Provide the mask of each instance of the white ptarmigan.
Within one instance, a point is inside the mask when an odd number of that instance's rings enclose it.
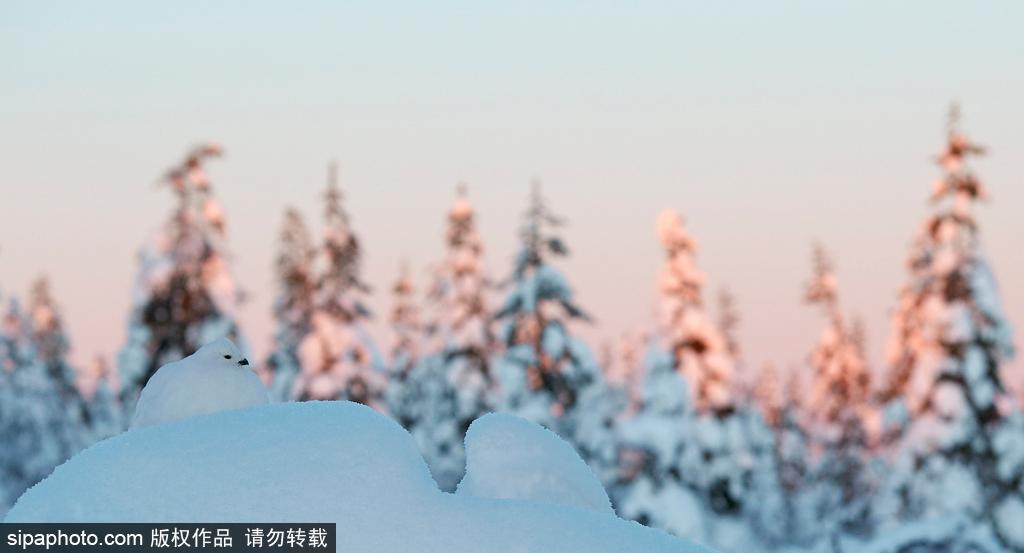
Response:
[[[150,379],[141,392],[131,426],[135,428],[184,419],[190,417],[269,403],[268,391],[259,378],[251,369],[249,362],[233,343],[225,337],[203,346],[193,354],[181,360],[162,366]]]

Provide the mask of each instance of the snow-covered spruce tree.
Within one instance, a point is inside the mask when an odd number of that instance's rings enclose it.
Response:
[[[404,379],[418,362],[422,354],[422,335],[423,327],[420,314],[420,309],[415,294],[416,290],[409,272],[408,266],[403,264],[398,278],[392,286],[393,302],[389,320],[394,336],[389,365],[392,378]]]
[[[284,219],[279,236],[279,252],[275,262],[275,270],[278,286],[278,294],[273,307],[274,316],[277,326],[274,338],[274,349],[268,357],[266,365],[269,375],[271,395],[278,401],[292,400],[296,378],[301,371],[299,346],[311,331],[316,283],[314,268],[316,250],[301,214],[297,209],[290,208],[285,211]]]
[[[722,288],[718,295],[718,325],[724,339],[728,353],[733,359],[738,361],[740,357],[740,350],[739,341],[736,335],[740,321],[740,317],[735,297],[729,289]]]
[[[327,190],[325,194],[325,225],[320,268],[318,275],[310,332],[299,345],[300,372],[293,387],[292,397],[299,400],[319,400],[342,399],[358,402],[383,410],[381,399],[387,377],[377,366],[377,351],[361,324],[370,317],[370,312],[362,303],[361,296],[370,290],[360,277],[361,246],[351,228],[349,218],[342,205],[342,195],[337,183],[336,165],[332,164],[329,169]]]
[[[125,426],[120,406],[117,399],[115,383],[113,381],[113,371],[104,357],[97,355],[94,360],[83,372],[79,387],[85,403],[91,443],[118,434]]]
[[[665,249],[667,258],[659,276],[660,308],[660,324],[666,348],[670,354],[674,368],[686,378],[690,386],[691,402],[699,412],[726,416],[735,410],[733,376],[734,362],[723,334],[704,309],[702,294],[705,276],[696,266],[695,259],[697,243],[684,227],[682,219],[676,211],[666,210],[658,216],[658,235]]]
[[[463,437],[465,428],[460,428],[456,413],[456,390],[448,378],[443,350],[423,357],[423,325],[415,296],[415,289],[407,270],[405,266],[393,287],[394,299],[390,319],[394,337],[389,364],[391,376],[387,392],[389,411],[413,436],[439,486],[445,491],[454,491],[464,471]]]
[[[750,453],[745,438],[745,415],[738,412],[735,396],[736,387],[733,381],[735,361],[719,328],[710,319],[703,305],[702,290],[705,278],[695,264],[696,242],[684,227],[682,219],[676,211],[667,210],[659,215],[657,228],[667,257],[660,275],[662,341],[670,357],[672,368],[686,379],[690,389],[690,403],[695,412],[695,441],[690,453],[694,482],[704,495],[712,511],[719,515],[738,515],[742,510],[744,483],[750,467]]]
[[[849,414],[860,420],[867,413],[870,385],[870,375],[864,356],[860,334],[857,325],[848,325],[839,308],[837,282],[832,261],[825,250],[819,245],[813,250],[813,276],[806,288],[806,301],[821,308],[826,320],[826,324],[809,359],[813,372],[813,378],[808,410],[815,423],[822,426],[821,430],[833,430],[827,427],[842,426],[842,422]]]
[[[389,320],[393,338],[388,363],[389,383],[386,391],[389,414],[413,434],[416,426],[429,424],[435,415],[432,411],[441,397],[426,398],[424,388],[428,383],[421,381],[426,375],[437,371],[425,371],[421,365],[422,335],[423,327],[415,295],[415,288],[406,265],[403,264],[398,278],[392,286],[392,305]],[[430,447],[430,444],[421,444],[421,448]],[[442,374],[438,379],[443,380]]]
[[[752,399],[761,412],[763,418],[768,425],[774,428],[781,423],[783,411],[786,406],[784,398],[784,391],[778,371],[774,365],[769,363],[764,365],[758,374],[752,390]]]
[[[590,467],[604,484],[615,505],[619,505],[629,488],[627,480],[622,477],[620,454],[623,450],[620,446],[621,425],[635,416],[644,405],[645,383],[644,356],[649,337],[644,332],[635,331],[622,334],[617,348],[606,347],[600,364],[603,378],[594,380],[580,392],[579,412],[585,414],[578,417],[575,432],[575,445]]]
[[[16,301],[11,300],[3,320],[3,326],[0,330],[0,364],[3,373],[0,378],[0,455],[0,511],[4,511],[28,488],[44,478],[58,465],[75,453],[81,446],[80,420],[70,417],[56,381],[50,376],[48,365],[40,358],[34,344],[32,323]]]
[[[446,256],[434,271],[431,285],[428,291],[426,310],[422,330],[426,339],[425,355],[398,381],[392,381],[392,412],[412,434],[417,441],[441,489],[453,490],[463,472],[465,460],[463,438],[470,423],[493,408],[495,401],[492,356],[496,348],[496,339],[491,329],[491,313],[487,296],[491,283],[485,273],[482,260],[483,246],[476,228],[475,211],[466,194],[465,187],[460,185],[455,203],[448,212],[445,236]]]
[[[863,349],[862,337],[858,326],[848,324],[839,307],[837,283],[833,263],[823,248],[818,244],[813,251],[813,275],[806,288],[806,302],[820,307],[826,319],[826,324],[809,359],[813,374],[808,407],[806,411],[814,456],[810,484],[815,508],[819,517],[817,525],[824,538],[835,544],[846,534],[861,538],[870,537],[877,523],[870,503],[877,487],[869,468],[868,434],[870,377]]]
[[[647,361],[646,399],[637,416],[622,425],[622,455],[626,463],[625,478],[632,473],[633,485],[622,505],[624,516],[638,517],[639,505],[650,522],[686,536],[727,549],[738,547],[747,539],[744,498],[751,492],[751,472],[759,458],[771,454],[771,434],[755,412],[739,408],[733,378],[734,360],[719,325],[712,321],[703,307],[704,276],[695,265],[696,243],[675,211],[665,211],[658,217],[657,230],[668,257],[659,277],[660,309],[660,341]]]
[[[820,543],[822,532],[819,526],[820,515],[811,488],[810,438],[803,423],[801,404],[805,392],[795,372],[780,385],[781,380],[772,366],[765,366],[760,377],[757,396],[767,423],[772,432],[771,455],[757,457],[752,485],[753,495],[759,500],[752,503],[749,515],[754,533],[760,542],[774,548],[809,548],[816,542]]]
[[[570,334],[569,321],[586,321],[590,318],[574,303],[571,287],[563,275],[552,263],[552,258],[568,255],[567,246],[554,233],[563,223],[562,219],[553,214],[542,197],[539,183],[534,181],[529,208],[524,214],[524,223],[520,232],[521,244],[511,276],[512,287],[503,305],[493,316],[504,325],[500,336],[507,349],[498,361],[498,373],[501,383],[504,409],[546,426],[572,440],[575,424],[573,413],[581,390],[600,376],[591,352],[585,344]]]
[[[46,277],[40,277],[33,283],[29,298],[29,317],[31,321],[31,338],[34,349],[39,359],[46,367],[49,377],[52,381],[67,412],[69,423],[80,428],[79,447],[86,445],[88,439],[85,435],[84,428],[88,423],[88,416],[83,399],[76,384],[78,378],[75,370],[69,362],[67,357],[70,349],[70,341],[65,330],[60,310],[51,292],[49,281]]]
[[[972,212],[975,201],[987,197],[986,189],[968,166],[967,159],[985,151],[960,132],[958,109],[952,108],[946,146],[937,158],[944,175],[936,182],[931,200],[937,208],[924,222],[913,243],[908,262],[909,277],[894,313],[888,361],[890,365],[889,398],[905,398],[912,418],[899,445],[900,464],[892,475],[892,491],[887,497],[895,500],[895,514],[906,519],[960,513],[988,523],[1006,545],[1024,551],[1024,531],[1020,522],[1024,516],[1024,450],[1020,446],[1020,416],[1007,416],[999,366],[1013,353],[1010,326],[1003,315],[995,278],[980,249],[977,223]]]
[[[645,525],[664,529],[678,535],[700,540],[706,539],[707,515],[702,495],[694,481],[682,473],[685,459],[694,442],[688,386],[683,376],[673,368],[671,355],[651,342],[642,361],[644,367],[639,397],[633,413],[622,420],[615,426],[619,472],[616,479],[605,484],[613,492],[615,505],[620,516],[635,520]]]
[[[138,272],[134,286],[126,344],[117,356],[122,402],[128,412],[132,412],[139,392],[156,370],[162,365],[191,354],[202,345],[219,337],[228,336],[245,351],[246,346],[235,319],[241,295],[230,270],[223,208],[213,193],[212,186],[203,166],[207,160],[220,156],[222,151],[219,145],[212,143],[193,148],[181,163],[168,171],[164,179],[176,196],[177,204],[171,216],[140,251]]]
[[[804,391],[797,371],[790,371],[788,378],[783,378],[772,364],[762,366],[756,378],[751,398],[760,411],[761,418],[772,432],[771,442],[760,445],[771,453],[756,455],[751,486],[751,497],[758,498],[749,505],[748,515],[752,531],[760,543],[771,548],[808,548],[822,535],[818,525],[819,518],[811,491],[810,470],[810,439],[804,426],[802,406]]]
[[[603,363],[605,379],[609,387],[621,390],[627,400],[620,416],[627,417],[636,413],[642,400],[642,390],[645,373],[645,356],[650,345],[651,337],[639,329],[623,333],[620,337],[616,351],[617,355],[610,358],[607,363]]]
[[[433,351],[440,352],[445,366],[444,372],[457,394],[456,417],[462,434],[471,422],[494,407],[495,376],[492,366],[492,356],[498,346],[496,337],[492,329],[492,313],[488,295],[493,286],[483,267],[483,245],[476,227],[475,209],[468,198],[464,186],[460,186],[456,200],[448,214],[445,238],[447,251],[446,257],[435,273],[433,283],[428,294],[429,312],[426,330]]]
[[[72,394],[76,392],[74,388],[75,380],[74,370],[65,359],[70,347],[59,310],[51,292],[49,281],[46,277],[39,277],[33,284],[30,291],[29,312],[32,325],[32,341],[41,360],[46,363],[49,372],[60,387],[62,394]]]

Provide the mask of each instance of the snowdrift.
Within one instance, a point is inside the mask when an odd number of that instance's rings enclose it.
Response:
[[[595,475],[569,444],[549,430],[513,415],[491,413],[477,419],[468,429],[466,439],[467,471],[457,490],[456,494],[503,499],[525,499],[577,507],[615,516],[609,497]]]
[[[478,553],[482,552],[695,553],[706,549],[606,513],[580,507],[561,494],[557,502],[522,491],[509,499],[475,496],[468,485],[458,496],[438,490],[410,435],[394,422],[364,406],[346,402],[309,402],[271,405],[220,413],[133,430],[102,442],[77,455],[23,495],[8,514],[6,522],[337,522],[337,551],[366,552]],[[593,502],[593,491],[572,464],[579,459],[556,453],[550,461],[560,465],[548,474],[567,473]],[[524,427],[499,418],[495,425],[506,437],[493,442],[525,448],[528,436],[509,437]],[[486,470],[477,484],[502,477]],[[521,464],[507,475],[514,480],[524,477]],[[548,455],[543,444],[532,446],[537,455]],[[488,446],[471,442],[469,448]]]

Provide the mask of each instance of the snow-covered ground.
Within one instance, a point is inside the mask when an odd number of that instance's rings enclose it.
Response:
[[[55,470],[51,476],[25,493],[8,514],[6,522],[337,522],[337,551],[407,552],[412,547],[420,553],[538,552],[700,552],[706,549],[612,515],[596,479],[565,443],[541,428],[508,416],[485,417],[470,431],[467,445],[470,461],[465,483],[457,495],[439,491],[411,436],[396,423],[364,406],[347,402],[306,402],[269,405],[208,415],[128,431],[85,450]],[[504,448],[510,461],[502,463],[494,448]]]

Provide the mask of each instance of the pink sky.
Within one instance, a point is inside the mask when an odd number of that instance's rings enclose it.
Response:
[[[693,8],[647,3],[628,9],[620,5],[406,6],[402,11],[309,4],[303,9],[277,13],[263,8],[124,6],[112,15],[81,7],[14,3],[0,19],[0,192],[0,291],[24,295],[33,276],[50,274],[73,336],[76,360],[115,353],[123,342],[135,250],[171,209],[170,194],[153,186],[155,177],[195,142],[211,138],[226,144],[227,156],[209,169],[226,207],[237,276],[252,297],[241,312],[244,329],[258,353],[270,344],[273,250],[283,207],[296,204],[318,226],[326,162],[336,158],[354,225],[366,248],[366,279],[376,286],[371,302],[381,320],[389,307],[388,289],[403,259],[421,274],[442,254],[443,217],[459,180],[467,182],[478,211],[492,274],[507,275],[531,176],[541,176],[553,208],[570,219],[565,234],[574,256],[561,265],[598,324],[578,328],[594,345],[652,321],[655,275],[661,261],[653,219],[666,206],[680,209],[701,245],[699,260],[714,293],[725,284],[735,292],[743,319],[740,334],[748,365],[801,365],[821,326],[818,314],[800,302],[813,240],[823,241],[837,259],[843,306],[866,322],[872,358],[880,360],[909,239],[927,210],[925,199],[937,173],[929,158],[942,143],[944,114],[951,99],[962,102],[967,132],[992,150],[975,168],[993,191],[993,202],[978,209],[985,249],[993,263],[1019,344],[1024,344],[1024,274],[1021,163],[1024,158],[1024,82],[1018,61],[1024,40],[1013,24],[1019,3],[976,7],[927,3],[889,6],[884,18],[865,7],[796,6],[784,13],[754,5]],[[1012,379],[1024,381],[1020,357]]]

